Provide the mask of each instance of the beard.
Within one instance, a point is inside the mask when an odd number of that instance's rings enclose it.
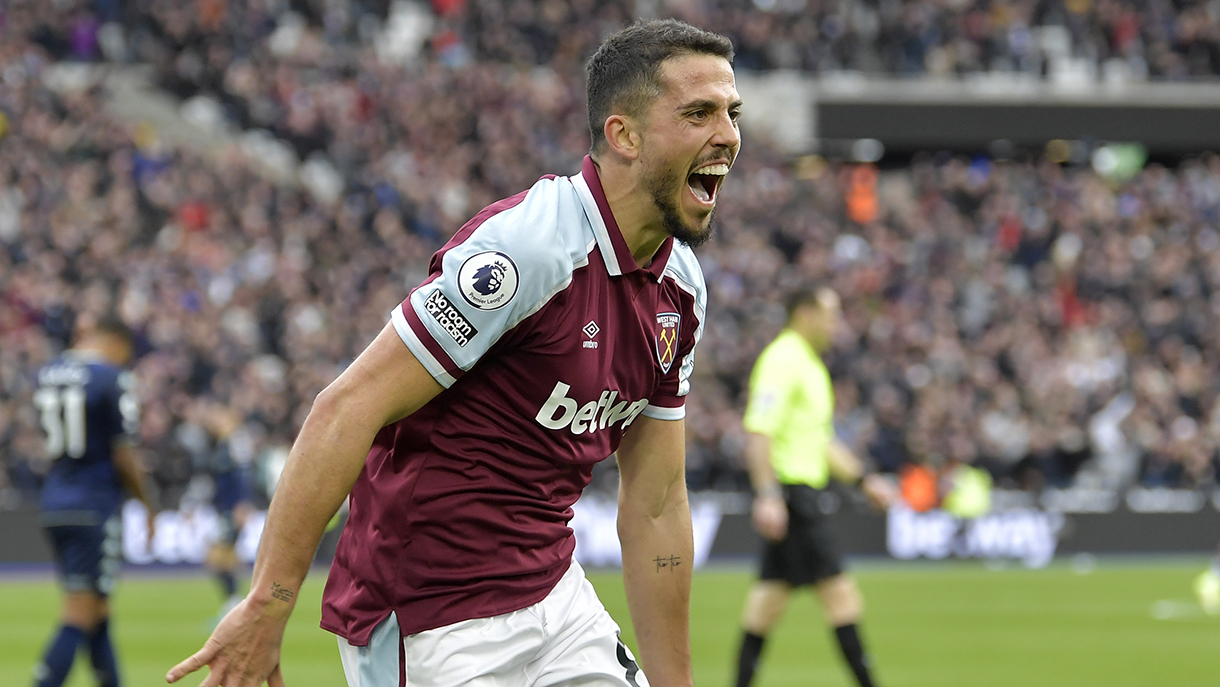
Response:
[[[668,234],[690,248],[694,248],[703,244],[710,238],[712,231],[712,213],[708,217],[705,227],[693,226],[683,221],[674,198],[681,193],[685,179],[672,172],[663,172],[648,179],[645,186],[651,197],[655,206],[661,214],[663,227]]]

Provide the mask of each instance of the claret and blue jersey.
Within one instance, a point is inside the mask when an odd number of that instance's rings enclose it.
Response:
[[[68,351],[40,370],[37,376],[34,400],[46,439],[45,448],[53,462],[44,482],[41,504],[46,524],[98,524],[118,510],[123,498],[123,485],[113,462],[115,442],[138,431],[138,405],[132,390],[132,374],[89,354]]]
[[[570,508],[590,480],[593,465],[615,452],[625,432],[642,419],[681,421],[694,363],[694,349],[704,326],[705,284],[691,248],[667,238],[648,266],[638,267],[611,212],[592,159],[586,158],[582,173],[569,177],[544,177],[529,190],[480,211],[432,260],[430,277],[392,312],[392,324],[406,346],[445,390],[419,411],[380,432],[352,492],[350,518],[338,547],[324,599],[322,625],[357,645],[365,645],[373,628],[394,610],[404,636],[476,617],[489,617],[523,608],[544,598],[568,569],[574,547]]]

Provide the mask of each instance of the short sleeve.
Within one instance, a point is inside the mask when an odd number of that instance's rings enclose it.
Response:
[[[117,407],[120,420],[120,435],[132,441],[136,440],[140,431],[140,408],[135,376],[131,371],[121,371],[117,377],[116,384],[118,392]]]
[[[747,406],[743,419],[743,426],[747,431],[773,437],[782,427],[790,406],[789,400],[796,377],[786,365],[780,350],[774,345],[764,350],[755,365],[750,378]]]
[[[674,358],[681,364],[673,364],[663,377],[657,392],[653,394],[642,414],[653,419],[668,420],[679,420],[685,417],[685,397],[690,391],[690,377],[693,372],[694,362],[694,350],[702,330],[701,323],[691,328],[693,332],[678,339],[678,350]],[[664,348],[667,344],[662,340],[656,344],[663,350],[660,355],[664,355]]]
[[[560,202],[553,184],[539,183],[530,191],[489,208],[468,223],[449,245],[434,257],[428,279],[391,313],[391,321],[406,345],[437,381],[447,388],[478,362],[506,332],[535,312],[571,279],[571,260],[566,246],[556,237],[555,218]]]
[[[690,391],[695,361],[695,351],[704,331],[706,294],[702,273],[693,257],[675,248],[675,254],[664,276],[672,278],[677,287],[676,312],[657,313],[657,331],[654,340],[658,362],[662,367],[663,376],[642,415],[656,419],[677,420],[685,418],[685,397]],[[671,323],[674,337],[668,337]]]
[[[121,441],[136,442],[140,429],[140,411],[134,374],[132,372],[111,368],[103,368],[93,367],[94,373],[99,376],[97,389],[99,405],[97,413],[91,417],[90,431],[97,431],[109,441]]]

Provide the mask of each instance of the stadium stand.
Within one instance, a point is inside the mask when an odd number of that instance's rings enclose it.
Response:
[[[1049,74],[1057,60],[1087,58],[1096,70],[1119,59],[1134,78],[1179,79],[1220,74],[1220,27],[1211,4],[1118,3],[809,3],[789,0],[708,3],[538,2],[331,3],[203,0],[193,4],[110,0],[58,11],[47,3],[9,3],[0,21],[0,162],[0,506],[31,501],[45,467],[29,375],[68,341],[75,316],[114,307],[142,333],[143,432],[164,506],[174,506],[188,490],[191,396],[210,395],[237,408],[246,420],[231,442],[236,459],[256,470],[283,453],[315,396],[383,325],[389,311],[426,272],[427,258],[478,208],[527,186],[542,173],[574,171],[588,146],[579,63],[602,35],[637,13],[671,13],[734,36],[742,68],[952,74],[991,69]],[[1190,487],[1214,484],[1220,435],[1215,316],[1220,315],[1220,157],[1198,156],[1167,166],[1150,162],[1125,179],[1052,154],[997,159],[932,153],[874,167],[812,156],[794,157],[753,136],[725,187],[717,237],[699,252],[712,294],[688,415],[692,488],[744,490],[740,413],[749,365],[782,323],[782,296],[802,280],[826,280],[843,296],[848,325],[829,360],[839,382],[840,433],[886,471],[911,464],[975,463],[990,470],[1000,485],[1029,490],[1074,484]],[[57,64],[101,61],[152,66],[155,83],[183,99],[210,97],[222,129],[271,131],[302,161],[298,183],[279,183],[246,148],[201,154],[106,114],[104,87],[58,84]]]

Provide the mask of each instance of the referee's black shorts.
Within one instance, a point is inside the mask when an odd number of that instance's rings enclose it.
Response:
[[[759,579],[766,581],[783,581],[794,587],[813,584],[838,575],[844,572],[841,556],[818,505],[818,498],[823,491],[807,485],[783,485],[783,492],[789,514],[787,536],[781,541],[767,541],[763,549]]]

